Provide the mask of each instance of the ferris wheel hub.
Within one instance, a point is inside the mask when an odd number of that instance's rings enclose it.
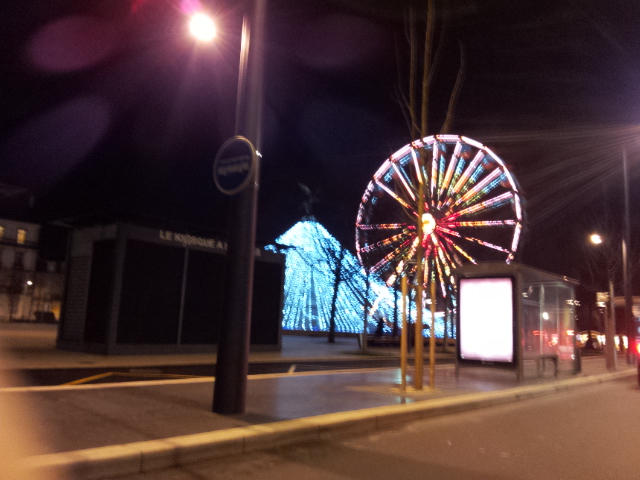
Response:
[[[428,213],[424,213],[422,216],[422,223],[423,235],[431,235],[434,231],[436,227],[436,221],[432,214]]]

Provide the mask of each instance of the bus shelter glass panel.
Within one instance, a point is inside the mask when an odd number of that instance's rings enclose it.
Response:
[[[574,305],[574,295],[573,286],[568,283],[549,279],[535,271],[524,271],[522,278],[522,296],[523,360],[535,360],[539,362],[552,361],[559,371],[573,371],[575,358]]]

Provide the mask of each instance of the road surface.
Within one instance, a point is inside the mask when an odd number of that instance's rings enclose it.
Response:
[[[616,480],[640,478],[640,392],[635,377],[503,406],[410,423],[396,429],[360,437],[340,438],[325,441],[278,448],[273,450],[118,478],[122,480],[199,480],[220,479],[265,480],[269,479],[346,480],[432,479],[437,480],[566,480],[579,479]]]

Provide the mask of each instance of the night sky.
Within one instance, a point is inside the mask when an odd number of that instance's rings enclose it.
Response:
[[[0,6],[0,52],[3,68],[0,83],[0,183],[23,187],[32,194],[33,218],[39,221],[65,220],[93,214],[141,217],[220,232],[226,231],[228,198],[216,191],[210,172],[217,148],[233,134],[242,2],[203,2],[219,19],[219,35],[215,43],[201,46],[187,35],[185,10],[194,0],[25,0]],[[435,41],[442,48],[430,96],[429,134],[440,133],[460,62],[461,45],[467,63],[450,133],[468,136],[487,145],[507,163],[520,184],[526,203],[527,222],[519,262],[582,279],[586,260],[585,237],[594,229],[606,230],[619,239],[622,223],[622,150],[626,147],[630,169],[632,234],[640,234],[640,81],[640,3],[624,0],[526,1],[512,0],[457,0],[438,3]],[[398,98],[408,81],[407,6],[411,2],[271,0],[268,5],[263,156],[257,241],[271,242],[302,217],[305,195],[298,183],[306,185],[314,194],[313,214],[351,250],[358,204],[370,178],[388,156],[412,140]],[[1,198],[5,213],[16,199]],[[637,242],[632,241],[632,258],[636,258]]]

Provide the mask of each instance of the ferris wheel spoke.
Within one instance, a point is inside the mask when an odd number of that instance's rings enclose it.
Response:
[[[462,265],[462,263],[459,259],[455,259],[455,254],[452,258],[452,254],[449,253],[448,248],[454,249],[452,247],[445,239],[440,239],[439,244],[439,253],[441,257],[441,261],[445,269],[445,276],[450,277],[452,273],[452,269],[457,265]]]
[[[461,238],[465,239],[465,240],[479,244],[488,248],[503,252],[509,254],[511,253],[511,251],[502,247],[499,246],[492,243],[481,240],[474,237],[462,236]]]
[[[477,261],[468,253],[461,247],[451,239],[445,236],[442,236],[443,240],[444,240],[454,249],[462,255],[473,264],[477,264]],[[462,238],[458,232],[452,231],[447,231],[446,229],[442,229],[443,232],[450,234],[459,238]]]
[[[441,261],[445,269],[445,273],[448,278],[451,274],[451,269],[454,265],[454,263],[450,257],[447,251],[445,244],[441,241],[438,249],[438,253]]]
[[[393,273],[386,282],[387,286],[392,286],[400,275],[404,272],[406,263],[405,260],[400,260],[396,266],[394,273]]]
[[[417,236],[416,236],[410,248],[406,257],[406,258],[410,259],[414,257],[416,253],[417,249],[419,245],[419,240]]]
[[[436,197],[438,177],[439,155],[439,149],[437,143],[432,146],[431,176],[430,181],[430,205],[434,206],[435,197]]]
[[[518,249],[517,248],[522,229],[522,225],[518,222],[515,228],[514,234],[512,242],[511,251],[514,252]]]
[[[442,263],[442,267],[445,268],[446,261],[443,255],[443,247],[435,234],[432,234],[432,241],[434,248],[434,263],[438,264],[438,259]],[[445,272],[449,269],[447,265]]]
[[[435,192],[433,196],[433,206],[436,207],[439,202],[439,198],[441,194],[442,186],[444,180],[446,165],[446,150],[439,155],[438,170],[438,176],[437,187]]]
[[[445,281],[443,275],[442,269],[440,265],[440,262],[438,262],[438,258],[439,257],[435,256],[434,261],[440,282],[440,285],[442,290],[443,296],[446,296],[446,290],[444,289]]]
[[[451,207],[450,210],[459,205],[465,205],[474,202],[494,189],[500,182],[502,176],[502,172],[498,167],[487,176],[455,201]]]
[[[459,238],[462,238],[462,235],[458,232],[445,227],[440,225],[436,227],[436,228],[438,232]],[[445,238],[447,237],[442,237]]]
[[[454,250],[452,246],[448,242],[444,241],[442,242],[443,248],[442,247],[443,253],[451,269],[455,268],[457,266],[462,266],[463,263],[458,254]]]
[[[370,269],[371,273],[375,273],[379,271],[389,265],[390,261],[401,255],[404,249],[405,251],[411,242],[412,238],[410,238],[394,250],[389,253],[378,262]]]
[[[430,259],[433,248],[430,243],[426,248],[422,261],[422,280],[425,284],[425,279],[429,279],[431,272],[431,264]]]
[[[404,171],[400,168],[398,166],[396,162],[392,162],[392,168],[393,168],[405,189],[413,201],[415,202],[417,201],[416,194],[409,184]]]
[[[455,148],[450,161],[443,180],[441,185],[439,187],[438,198],[438,202],[437,206],[439,209],[442,205],[442,201],[441,198],[443,193],[448,189],[452,179],[454,175],[461,151],[463,145],[458,141]]]
[[[365,246],[361,250],[362,253],[368,253],[374,250],[381,249],[390,245],[396,243],[408,235],[409,234],[404,232],[393,236],[379,241],[374,244]]]
[[[409,210],[413,211],[413,208],[403,199],[387,186],[378,179],[375,179],[376,184],[385,191],[393,198],[397,201],[404,207]]]
[[[485,155],[483,151],[479,150],[462,174],[458,179],[453,187],[452,194],[448,199],[444,206],[447,207],[454,201],[454,197],[463,193],[468,187],[469,181],[473,178]]]
[[[452,228],[461,227],[492,227],[505,226],[512,227],[517,225],[517,221],[509,219],[507,220],[498,220],[476,221],[463,221],[441,222],[440,226]]]
[[[453,175],[451,180],[446,194],[444,198],[442,203],[441,208],[446,208],[453,201],[456,194],[455,186],[456,186],[465,168],[466,163],[464,159],[459,158]]]
[[[423,184],[424,182],[424,178],[422,173],[422,169],[416,152],[417,148],[420,148],[416,145],[415,144],[411,150],[411,155],[413,162],[418,184]]]
[[[502,178],[505,178],[500,174],[498,177],[484,183],[481,187],[475,188],[473,194],[471,194],[469,198],[461,203],[462,206],[466,206],[476,202],[481,198],[487,195],[497,187],[501,184]]]
[[[360,223],[356,225],[358,229],[363,230],[394,230],[408,228],[412,227],[405,223],[387,224],[360,224]]]
[[[425,284],[429,283],[433,280],[435,280],[437,275],[436,272],[435,255],[435,251],[433,245],[429,244],[429,248],[425,251],[423,274],[423,283]],[[433,252],[433,258],[431,257]]]
[[[481,213],[483,211],[501,206],[511,201],[513,197],[513,193],[509,191],[475,205],[466,208],[457,212],[452,213],[443,220],[445,222],[464,216]]]
[[[448,240],[441,235],[439,237],[440,243],[443,253],[445,256],[450,265],[454,266],[454,265],[458,264],[451,255],[450,249],[451,250],[453,250],[451,245],[445,240]]]

